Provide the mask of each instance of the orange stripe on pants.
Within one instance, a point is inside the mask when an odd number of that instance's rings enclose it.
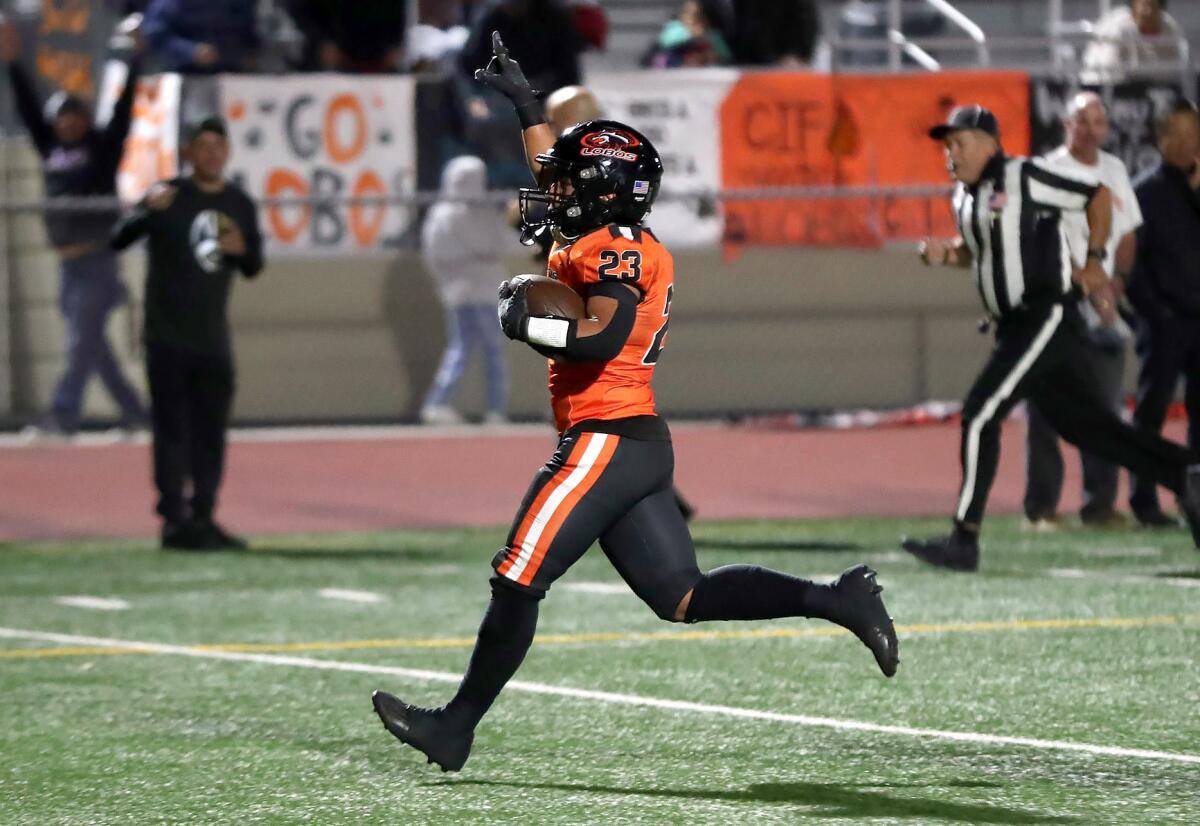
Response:
[[[539,538],[528,564],[518,579],[519,584],[529,585],[533,579],[561,527],[575,507],[590,490],[606,469],[620,440],[616,435],[608,435],[607,441],[585,477],[563,500],[555,510],[549,522]]]
[[[577,465],[588,444],[588,438],[580,438],[562,467],[555,471],[527,509],[510,545],[508,557],[497,569],[497,573],[504,577],[516,562],[521,548],[537,515],[541,510],[553,492]]]

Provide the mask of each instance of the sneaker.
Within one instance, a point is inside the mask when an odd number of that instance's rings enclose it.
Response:
[[[245,539],[230,533],[213,520],[198,519],[191,522],[191,528],[196,534],[199,545],[206,550],[244,550],[249,546]]]
[[[872,652],[880,669],[886,677],[892,677],[896,672],[899,663],[897,638],[893,622],[879,594],[884,589],[877,582],[876,572],[865,565],[860,564],[842,573],[830,587],[841,599],[842,607],[835,621],[855,634]]]
[[[447,405],[429,405],[422,408],[420,412],[420,423],[431,425],[458,425],[464,423],[461,415],[455,410]]]
[[[1200,549],[1200,465],[1190,465],[1186,471],[1184,490],[1179,499],[1180,510],[1184,515],[1192,536],[1195,547]]]
[[[444,772],[459,771],[468,759],[473,742],[473,730],[462,731],[450,725],[441,709],[431,710],[408,705],[391,694],[377,690],[372,693],[372,702],[377,715],[392,735],[426,755],[428,763],[436,763]]]
[[[1059,531],[1063,525],[1062,519],[1056,514],[1036,517],[1026,517],[1022,522],[1022,530],[1037,533],[1053,533]]]
[[[205,550],[201,543],[201,538],[193,523],[189,521],[165,520],[162,526],[160,537],[160,548],[164,550],[181,550],[190,551]]]
[[[978,539],[976,534],[956,527],[950,534],[925,540],[903,538],[901,544],[904,549],[919,559],[932,565],[956,571],[973,572],[978,569],[979,555]]]
[[[20,436],[24,443],[62,443],[69,442],[75,435],[78,430],[64,425],[52,415],[46,415],[37,422],[26,426],[21,430]]]
[[[1081,522],[1085,527],[1106,530],[1123,530],[1128,528],[1130,523],[1129,516],[1111,509],[1081,512],[1080,516]]]

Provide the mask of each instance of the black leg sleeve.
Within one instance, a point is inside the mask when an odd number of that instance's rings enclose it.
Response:
[[[838,603],[832,587],[757,566],[745,565],[728,565],[704,574],[694,587],[686,613],[685,622],[717,620],[756,620],[798,616],[827,619],[832,617]]]
[[[538,616],[538,600],[504,583],[492,580],[492,597],[479,629],[477,641],[463,679],[455,696],[446,706],[447,716],[465,727],[473,729],[520,666],[533,640]]]

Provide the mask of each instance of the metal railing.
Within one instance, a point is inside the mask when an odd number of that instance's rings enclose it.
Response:
[[[1190,46],[1184,34],[1128,35],[1117,38],[1096,38],[1094,22],[1088,20],[1064,21],[1062,0],[1049,0],[1047,32],[1044,36],[989,37],[980,26],[947,0],[923,0],[924,4],[962,31],[962,35],[912,36],[904,33],[903,10],[904,0],[888,0],[886,8],[886,26],[883,37],[830,38],[833,70],[896,72],[903,70],[905,56],[923,70],[938,71],[946,65],[946,56],[937,52],[966,52],[972,55],[969,65],[982,67],[1013,66],[1033,73],[1065,75],[1085,74],[1081,52],[1092,42],[1111,42],[1119,46],[1125,59],[1121,71],[1110,76],[1087,77],[1088,83],[1118,79],[1122,76],[1177,76],[1185,93],[1194,97],[1196,86]],[[1142,58],[1136,45],[1165,45],[1175,52],[1175,58],[1161,61],[1147,61]],[[864,54],[886,54],[885,64],[875,67],[845,64],[845,55]],[[1097,18],[1110,11],[1110,0],[1097,0]],[[1015,52],[1027,56],[1006,61],[998,57],[1005,52]]]
[[[949,184],[881,185],[827,185],[784,186],[711,190],[665,191],[656,198],[656,203],[679,202],[728,202],[774,200],[817,200],[904,197],[918,198],[948,196],[952,189]],[[513,190],[496,190],[485,193],[482,197],[447,197],[436,191],[420,191],[375,195],[321,197],[317,196],[290,196],[255,199],[258,208],[334,207],[352,206],[371,207],[391,206],[422,207],[441,202],[465,203],[475,205],[509,205],[516,199]],[[110,212],[131,206],[112,196],[63,196],[52,198],[0,198],[0,214],[39,213],[75,213]]]

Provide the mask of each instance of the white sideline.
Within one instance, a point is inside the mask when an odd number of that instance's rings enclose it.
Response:
[[[125,600],[120,598],[106,598],[83,595],[60,596],[53,599],[56,603],[72,607],[111,611],[127,610],[131,605]]]
[[[888,725],[850,720],[783,713],[574,688],[514,680],[507,685],[507,690],[630,706],[636,706],[738,718],[788,723],[800,726],[888,734],[909,737],[1070,752],[1200,765],[1200,754],[1194,754],[1087,744],[1074,742]],[[461,674],[281,655],[197,649],[185,646],[0,627],[0,637],[54,642],[63,644],[113,647],[200,658],[392,676],[417,680],[458,684]]]

